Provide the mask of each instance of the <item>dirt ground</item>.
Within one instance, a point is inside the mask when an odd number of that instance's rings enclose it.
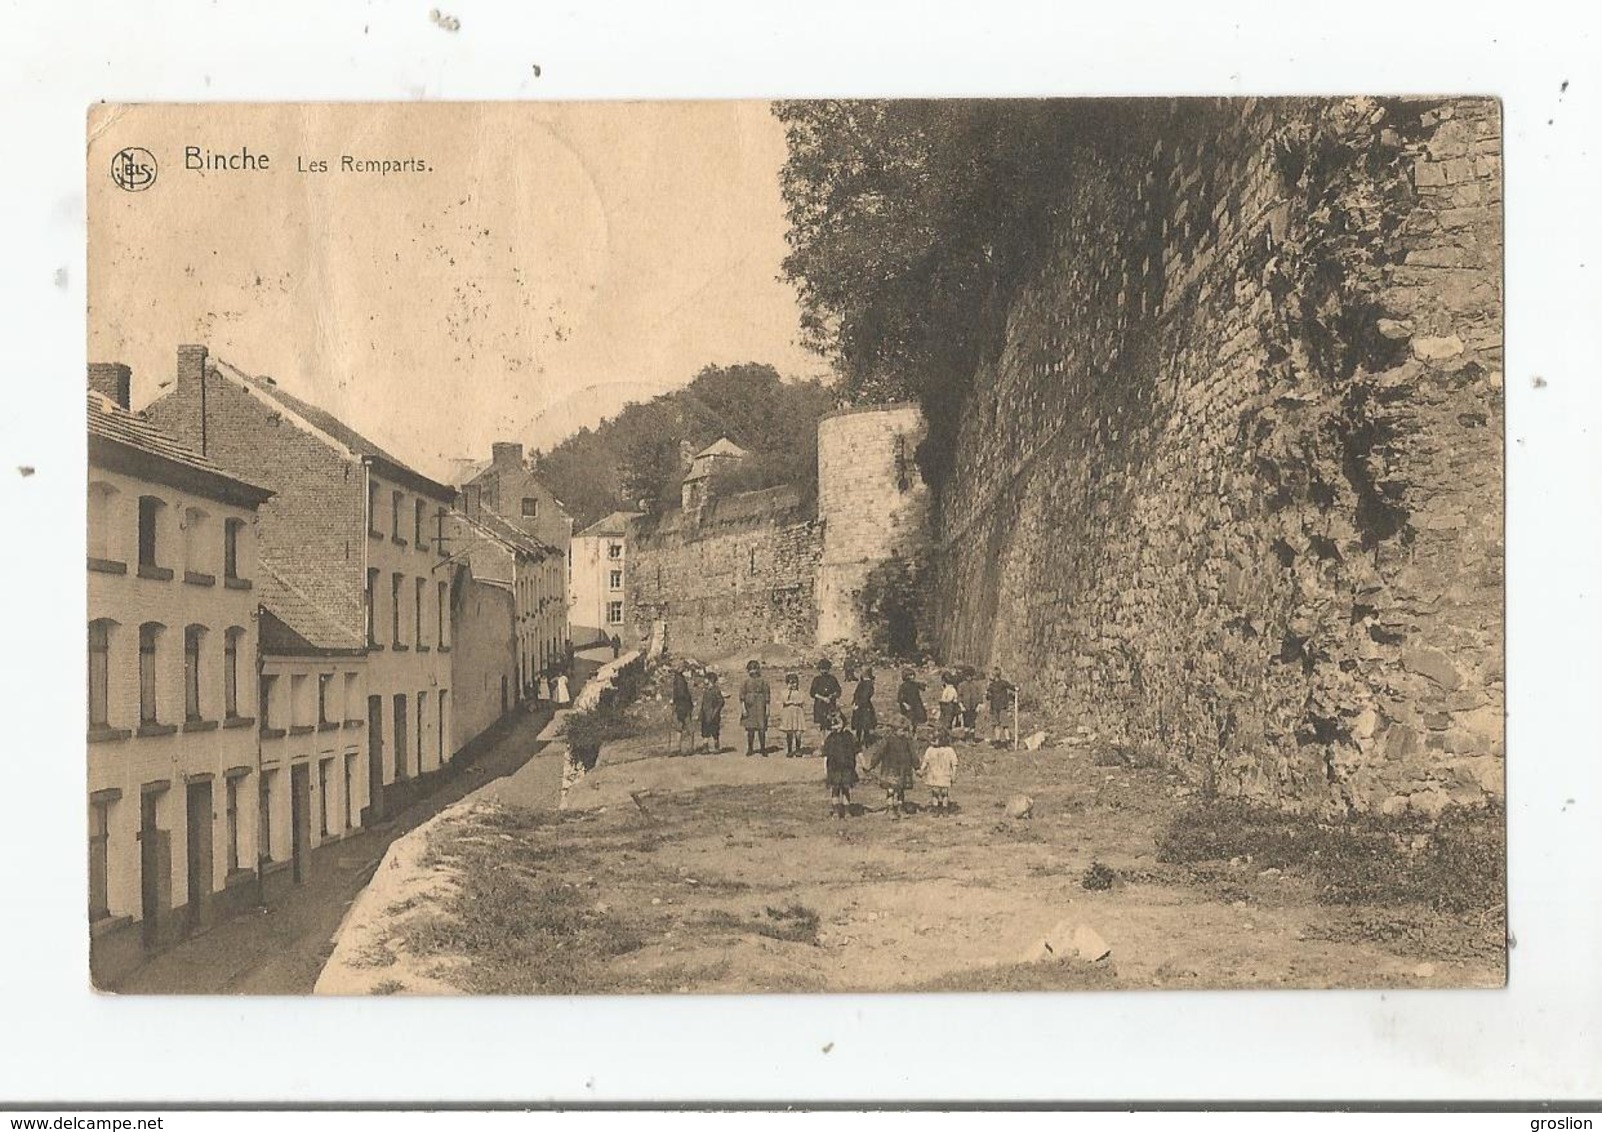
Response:
[[[1423,907],[1329,906],[1316,902],[1310,880],[1239,859],[1201,866],[1159,863],[1155,835],[1193,791],[1164,770],[1096,765],[1094,744],[1049,745],[1035,752],[960,743],[954,814],[889,817],[879,788],[867,781],[855,792],[856,817],[829,818],[816,733],[808,736],[811,757],[671,756],[664,710],[651,703],[646,734],[606,747],[599,766],[572,790],[566,812],[557,812],[559,744],[433,823],[417,861],[436,900],[398,900],[364,945],[377,992],[605,993],[1283,987],[1491,987],[1504,983],[1499,926],[1448,919]],[[1111,951],[1097,962],[1075,954],[1074,932],[1089,927]],[[1006,804],[1020,793],[1033,799],[1032,817],[1008,818]],[[1094,864],[1111,887],[1087,888],[1083,882]],[[921,784],[908,794],[914,804],[928,800]]]

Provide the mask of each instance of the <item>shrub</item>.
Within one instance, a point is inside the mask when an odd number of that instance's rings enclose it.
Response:
[[[1157,860],[1173,863],[1207,862],[1250,856],[1255,866],[1301,871],[1315,881],[1318,901],[1329,904],[1389,904],[1419,902],[1443,911],[1460,912],[1501,908],[1506,892],[1504,809],[1498,805],[1482,809],[1450,808],[1436,822],[1416,813],[1387,817],[1366,815],[1325,823],[1242,802],[1202,802],[1181,810],[1157,838]]]
[[[1099,861],[1093,861],[1081,877],[1081,886],[1087,890],[1102,891],[1112,888],[1117,878],[1116,872],[1110,867]]]

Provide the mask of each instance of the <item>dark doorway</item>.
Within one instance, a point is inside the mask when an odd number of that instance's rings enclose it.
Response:
[[[384,817],[383,792],[383,707],[382,696],[368,696],[368,717],[367,722],[369,778],[369,802],[364,826]]]
[[[393,701],[395,762],[395,775],[396,781],[408,777],[407,764],[407,698],[405,694],[394,694]]]
[[[310,844],[310,780],[309,767],[304,764],[291,766],[291,804],[292,870],[295,883],[305,883],[309,862]]]
[[[170,834],[157,828],[159,793],[145,793],[141,795],[140,846],[141,876],[141,938],[146,946],[154,946],[159,942],[163,918],[170,905],[171,887]]]
[[[188,783],[186,799],[186,858],[188,930],[195,933],[210,924],[210,900],[213,889],[214,816],[212,806],[212,783],[208,780]]]

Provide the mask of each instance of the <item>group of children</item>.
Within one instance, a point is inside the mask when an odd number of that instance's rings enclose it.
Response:
[[[843,689],[827,658],[818,661],[817,673],[803,695],[798,674],[786,675],[777,721],[785,736],[785,757],[805,757],[804,734],[809,720],[820,729],[831,812],[842,819],[850,812],[851,790],[867,772],[885,784],[887,812],[898,819],[907,810],[906,793],[916,776],[924,779],[930,790],[932,812],[942,816],[951,810],[950,794],[958,762],[954,738],[976,741],[980,706],[989,704],[993,746],[1012,743],[1016,688],[996,669],[987,685],[977,670],[967,667],[943,673],[936,725],[931,725],[923,699],[924,686],[913,669],[904,670],[897,692],[895,713],[881,738],[873,672],[869,668],[858,673],[848,709],[841,704]],[[692,750],[721,751],[722,715],[727,701],[715,672],[708,672],[698,705],[687,664],[675,670],[672,699],[676,728],[676,754]],[[742,725],[747,735],[747,756],[766,756],[772,692],[756,660],[747,663],[747,677],[738,691]],[[921,757],[916,754],[919,743],[925,744]]]

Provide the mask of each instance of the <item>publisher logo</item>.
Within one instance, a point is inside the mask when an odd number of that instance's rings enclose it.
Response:
[[[154,184],[157,174],[157,164],[154,155],[148,150],[141,147],[126,147],[117,152],[112,159],[111,176],[115,184],[124,191],[135,192],[146,190]]]

